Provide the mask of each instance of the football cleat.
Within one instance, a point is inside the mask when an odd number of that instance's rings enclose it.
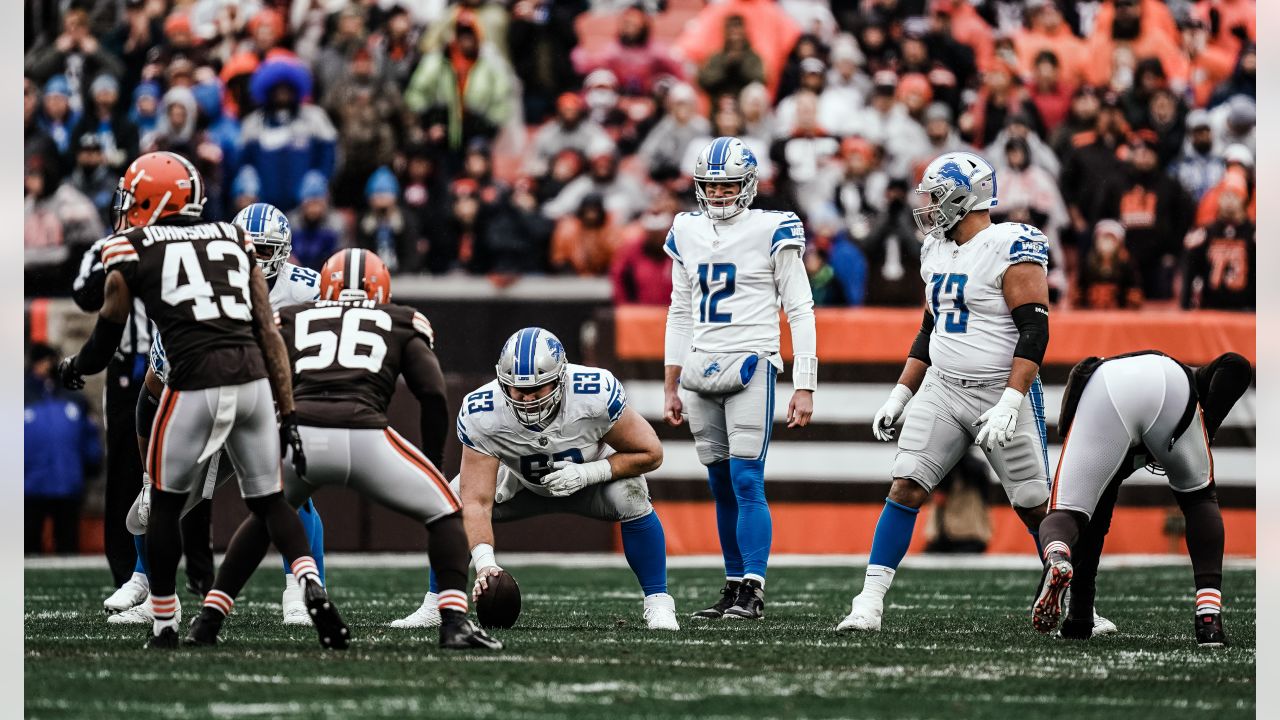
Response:
[[[111,624],[148,624],[153,622],[154,618],[149,599],[140,604],[123,612],[108,616],[106,621]],[[181,607],[180,603],[176,607],[174,619],[181,623]]]
[[[676,616],[674,599],[668,593],[657,593],[645,597],[643,615],[648,629],[656,630],[679,631],[679,627]]]
[[[1195,617],[1195,632],[1198,645],[1205,648],[1219,648],[1227,646],[1228,642],[1223,627],[1220,613],[1205,613]]]
[[[308,626],[313,624],[304,601],[301,587],[295,582],[286,586],[282,595],[282,620],[284,625]]]
[[[336,607],[329,598],[323,586],[316,582],[308,581],[303,592],[305,605],[318,634],[321,645],[328,649],[346,649],[349,645],[349,629],[341,617]]]
[[[501,650],[503,646],[501,642],[491,637],[483,630],[470,621],[463,612],[456,610],[445,610],[440,612],[441,620],[439,640],[439,646],[444,649],[460,650],[473,649]]]
[[[727,581],[722,589],[720,599],[710,607],[696,612],[690,616],[694,619],[721,619],[726,611],[735,604],[741,581]]]
[[[149,596],[149,583],[147,577],[141,573],[134,573],[132,577],[103,602],[104,612],[109,615],[126,611],[143,604]]]
[[[182,643],[187,646],[216,646],[219,632],[226,616],[213,608],[205,607],[193,622],[186,637]]]
[[[425,596],[421,606],[408,616],[391,622],[389,627],[398,628],[422,628],[437,627],[441,625],[441,616],[438,607],[438,597],[436,593],[428,592]]]
[[[1095,610],[1093,617],[1093,628],[1092,632],[1093,636],[1099,636],[1110,635],[1118,633],[1118,628],[1114,622],[1106,618],[1099,615]]]
[[[176,649],[179,645],[177,632],[175,628],[171,626],[166,626],[157,634],[150,635],[143,649],[160,649],[165,650]]]
[[[1040,633],[1048,633],[1057,628],[1064,609],[1064,600],[1072,578],[1073,568],[1068,555],[1062,552],[1050,552],[1046,558],[1046,575],[1033,607],[1032,624]]]
[[[837,631],[877,632],[881,630],[883,611],[883,597],[869,594],[864,592],[856,596],[852,601],[850,613],[837,625]]]
[[[736,600],[733,606],[724,611],[724,619],[762,620],[764,616],[764,593],[762,585],[756,580],[744,580],[739,587]]]

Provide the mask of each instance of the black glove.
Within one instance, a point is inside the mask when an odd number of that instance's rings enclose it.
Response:
[[[280,417],[280,444],[281,458],[285,457],[287,448],[292,450],[292,464],[297,474],[301,477],[305,477],[306,467],[306,459],[301,438],[299,432],[296,411]]]
[[[61,359],[57,369],[57,375],[64,388],[71,390],[79,390],[83,388],[85,384],[84,378],[76,368],[74,363],[75,355]]]

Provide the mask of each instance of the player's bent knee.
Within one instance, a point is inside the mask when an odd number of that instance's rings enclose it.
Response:
[[[1045,504],[1049,497],[1048,487],[1042,482],[1038,480],[1028,480],[1010,486],[1008,495],[1013,508],[1030,510]]]
[[[922,506],[930,494],[930,490],[918,480],[911,478],[898,476],[894,478],[888,497],[891,501],[910,508],[918,508]]]

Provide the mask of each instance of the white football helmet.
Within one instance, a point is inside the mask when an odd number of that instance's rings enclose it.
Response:
[[[916,192],[929,197],[928,204],[913,211],[915,221],[920,230],[926,235],[938,232],[946,233],[971,211],[989,209],[997,205],[995,169],[986,160],[975,154],[967,152],[948,152],[934,159],[925,170]]]
[[[562,344],[554,334],[542,328],[530,327],[516,332],[505,342],[495,368],[498,381],[502,388],[505,401],[520,423],[529,427],[541,428],[556,415],[561,405],[566,367],[565,351]],[[509,394],[511,388],[526,390],[542,386],[554,382],[553,390],[541,398],[533,400],[515,400]]]
[[[694,180],[697,202],[705,214],[712,219],[718,220],[730,218],[747,209],[756,195],[758,179],[758,162],[752,151],[740,139],[733,137],[718,137],[700,152],[695,165]],[[720,183],[737,182],[741,183],[738,194],[727,198],[716,198],[714,206],[706,194],[704,186],[709,183]]]
[[[241,210],[233,219],[233,223],[243,229],[254,243],[257,250],[257,263],[267,279],[274,278],[291,255],[291,228],[286,215],[276,207],[267,203],[254,203]]]

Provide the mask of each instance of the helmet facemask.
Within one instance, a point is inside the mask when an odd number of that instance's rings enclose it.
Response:
[[[697,202],[704,213],[713,220],[727,219],[735,216],[748,208],[756,195],[758,180],[757,171],[751,168],[741,178],[715,177],[695,177],[694,182]],[[741,183],[737,195],[713,198],[709,197],[706,191],[706,186],[712,184],[726,184],[729,183]]]
[[[553,334],[540,328],[525,328],[510,337],[502,349],[495,367],[495,373],[507,406],[522,425],[537,430],[545,428],[556,416],[562,403],[566,373],[565,353],[562,344]],[[513,391],[528,395],[545,388],[545,394],[531,399],[517,399],[511,396]]]
[[[545,427],[557,414],[562,402],[563,390],[564,370],[562,369],[549,380],[532,384],[515,384],[507,382],[499,371],[499,383],[502,388],[507,405],[521,424],[530,427]],[[551,391],[541,397],[530,400],[518,400],[511,396],[511,390],[527,391],[537,389],[549,384],[554,385]]]
[[[291,252],[291,242],[289,238],[281,237],[279,233],[271,232],[267,233],[251,233],[250,235],[255,247],[255,259],[265,278],[270,279],[276,276],[290,256]]]
[[[913,210],[913,217],[917,226],[923,234],[928,235],[938,232],[948,232],[967,214],[968,209],[964,207],[965,196],[954,192],[956,187],[952,181],[945,181],[926,191],[918,188],[916,192],[923,195],[927,194],[930,202],[924,206]]]

